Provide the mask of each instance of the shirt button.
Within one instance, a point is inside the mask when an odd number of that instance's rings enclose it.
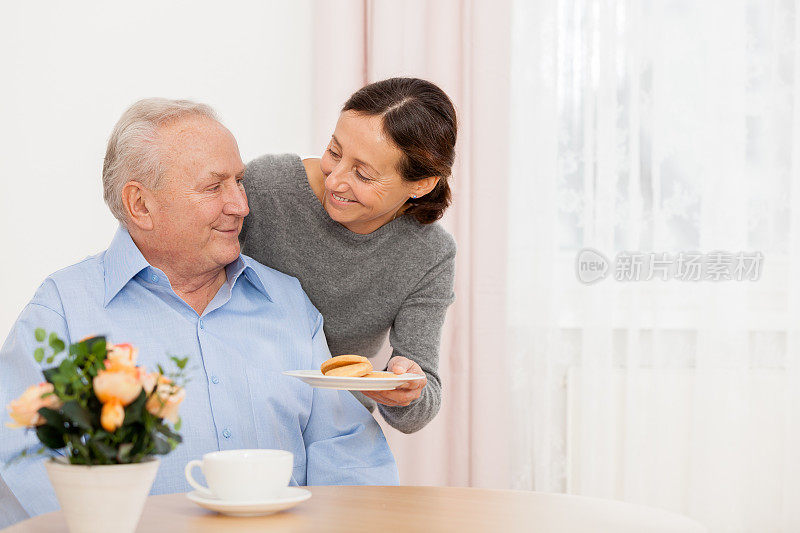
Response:
[[[204,323],[202,319],[200,320],[199,321],[199,325],[200,329],[204,329]]]
[[[229,429],[225,429],[222,434],[223,434],[224,438],[229,439],[231,436],[231,432]]]
[[[151,278],[153,283],[157,283],[159,279],[158,276],[154,275],[153,274],[152,278]]]
[[[213,376],[212,375],[211,380],[213,384],[218,384],[220,380],[219,379],[217,376]]]

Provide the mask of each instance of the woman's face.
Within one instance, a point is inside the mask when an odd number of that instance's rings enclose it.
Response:
[[[324,194],[322,203],[330,217],[354,232],[363,234],[370,233],[393,219],[398,211],[411,195],[415,194],[419,184],[403,180],[396,168],[403,153],[384,135],[380,117],[366,116],[347,111],[341,114],[330,142],[321,159],[321,169],[324,176]]]

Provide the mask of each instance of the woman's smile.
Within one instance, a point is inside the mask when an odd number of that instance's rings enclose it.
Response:
[[[360,203],[355,200],[349,199],[342,196],[336,194],[331,191],[330,196],[334,203],[338,205],[347,205],[355,203]]]

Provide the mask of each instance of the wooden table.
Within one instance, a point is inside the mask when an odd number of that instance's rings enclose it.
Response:
[[[373,533],[404,532],[480,532],[501,533],[512,531],[536,533],[704,533],[706,529],[685,517],[658,509],[608,500],[522,491],[437,487],[311,486],[312,498],[290,510],[270,516],[252,518],[235,518],[214,514],[195,505],[182,494],[153,496],[148,499],[138,528],[139,532],[192,533],[242,532],[368,532]],[[60,511],[29,519],[7,529],[2,533],[68,532]]]

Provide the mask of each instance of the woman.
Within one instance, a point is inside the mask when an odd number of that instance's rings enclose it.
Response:
[[[298,278],[305,292],[324,317],[324,329],[332,355],[351,354],[375,357],[388,334],[393,353],[386,369],[399,374],[410,371],[427,377],[395,390],[354,393],[371,410],[376,401],[386,422],[406,434],[420,430],[437,414],[441,400],[441,385],[438,370],[440,334],[446,311],[453,300],[455,242],[437,222],[451,202],[448,180],[454,160],[457,127],[454,107],[445,93],[431,82],[410,78],[394,78],[364,86],[345,103],[330,142],[320,159],[301,159],[295,155],[266,155],[249,163],[244,180],[250,208],[242,233],[243,252],[268,266]]]

